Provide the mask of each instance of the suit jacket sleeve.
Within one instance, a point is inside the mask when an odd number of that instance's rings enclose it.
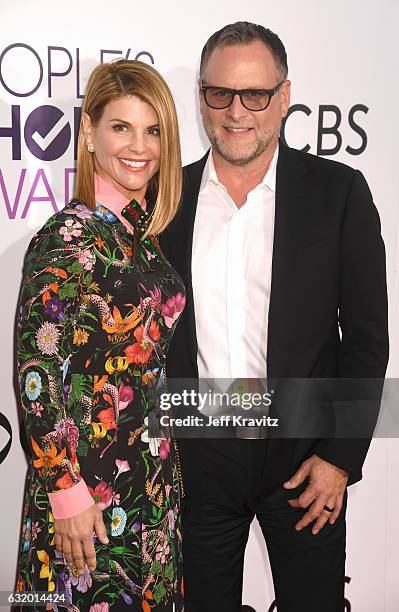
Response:
[[[348,392],[355,410],[352,419],[361,417],[362,401],[374,402],[374,423],[377,419],[389,352],[385,250],[380,228],[380,219],[367,184],[361,172],[355,171],[348,194],[341,232],[340,257],[340,282],[339,323],[342,336],[338,351],[337,374],[339,378],[351,379],[348,383]],[[315,451],[322,458],[350,472],[349,482],[358,479],[371,441],[372,430],[369,437],[324,439],[319,442]]]

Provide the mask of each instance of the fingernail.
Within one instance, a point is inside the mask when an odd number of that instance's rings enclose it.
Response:
[[[108,544],[109,542],[109,540],[107,536],[105,539],[105,543]]]

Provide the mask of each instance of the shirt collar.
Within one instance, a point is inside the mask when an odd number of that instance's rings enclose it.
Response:
[[[152,211],[147,211],[147,204],[144,198],[142,205],[134,199],[131,201],[108,182],[95,172],[94,180],[96,207],[95,215],[104,220],[113,223],[120,221],[122,216],[125,219],[137,230],[139,234],[143,234],[147,229],[152,215]]]
[[[267,171],[261,182],[257,187],[262,186],[267,186],[274,194],[276,190],[276,171],[279,152],[279,145],[278,143]],[[210,182],[224,187],[218,179],[213,159],[212,149],[205,164],[201,182],[200,191],[202,191],[207,185]]]
[[[129,203],[129,199],[124,196],[108,182],[99,175],[95,173],[95,200],[112,211],[112,212],[119,211]]]

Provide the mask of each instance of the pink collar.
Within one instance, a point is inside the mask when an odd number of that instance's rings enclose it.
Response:
[[[114,187],[99,175],[95,173],[95,200],[110,210],[115,214],[120,213],[123,208],[131,201],[123,195]]]
[[[99,175],[95,172],[94,176],[95,196],[95,201],[100,203],[106,208],[107,208],[117,215],[129,204],[130,200],[123,195],[114,187]],[[142,208],[145,212],[147,205],[145,197],[141,203]]]

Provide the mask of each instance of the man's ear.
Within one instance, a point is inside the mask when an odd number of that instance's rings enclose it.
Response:
[[[202,94],[202,90],[201,89],[203,82],[201,78],[198,78],[198,94],[201,99]]]
[[[289,109],[290,104],[291,92],[291,82],[287,79],[282,85],[279,92],[281,104],[282,113],[282,117],[286,117],[287,114]]]
[[[201,88],[205,83],[200,77],[198,80],[198,84],[199,108],[201,115],[203,114],[203,110],[204,110],[206,106],[204,98],[204,95]]]

